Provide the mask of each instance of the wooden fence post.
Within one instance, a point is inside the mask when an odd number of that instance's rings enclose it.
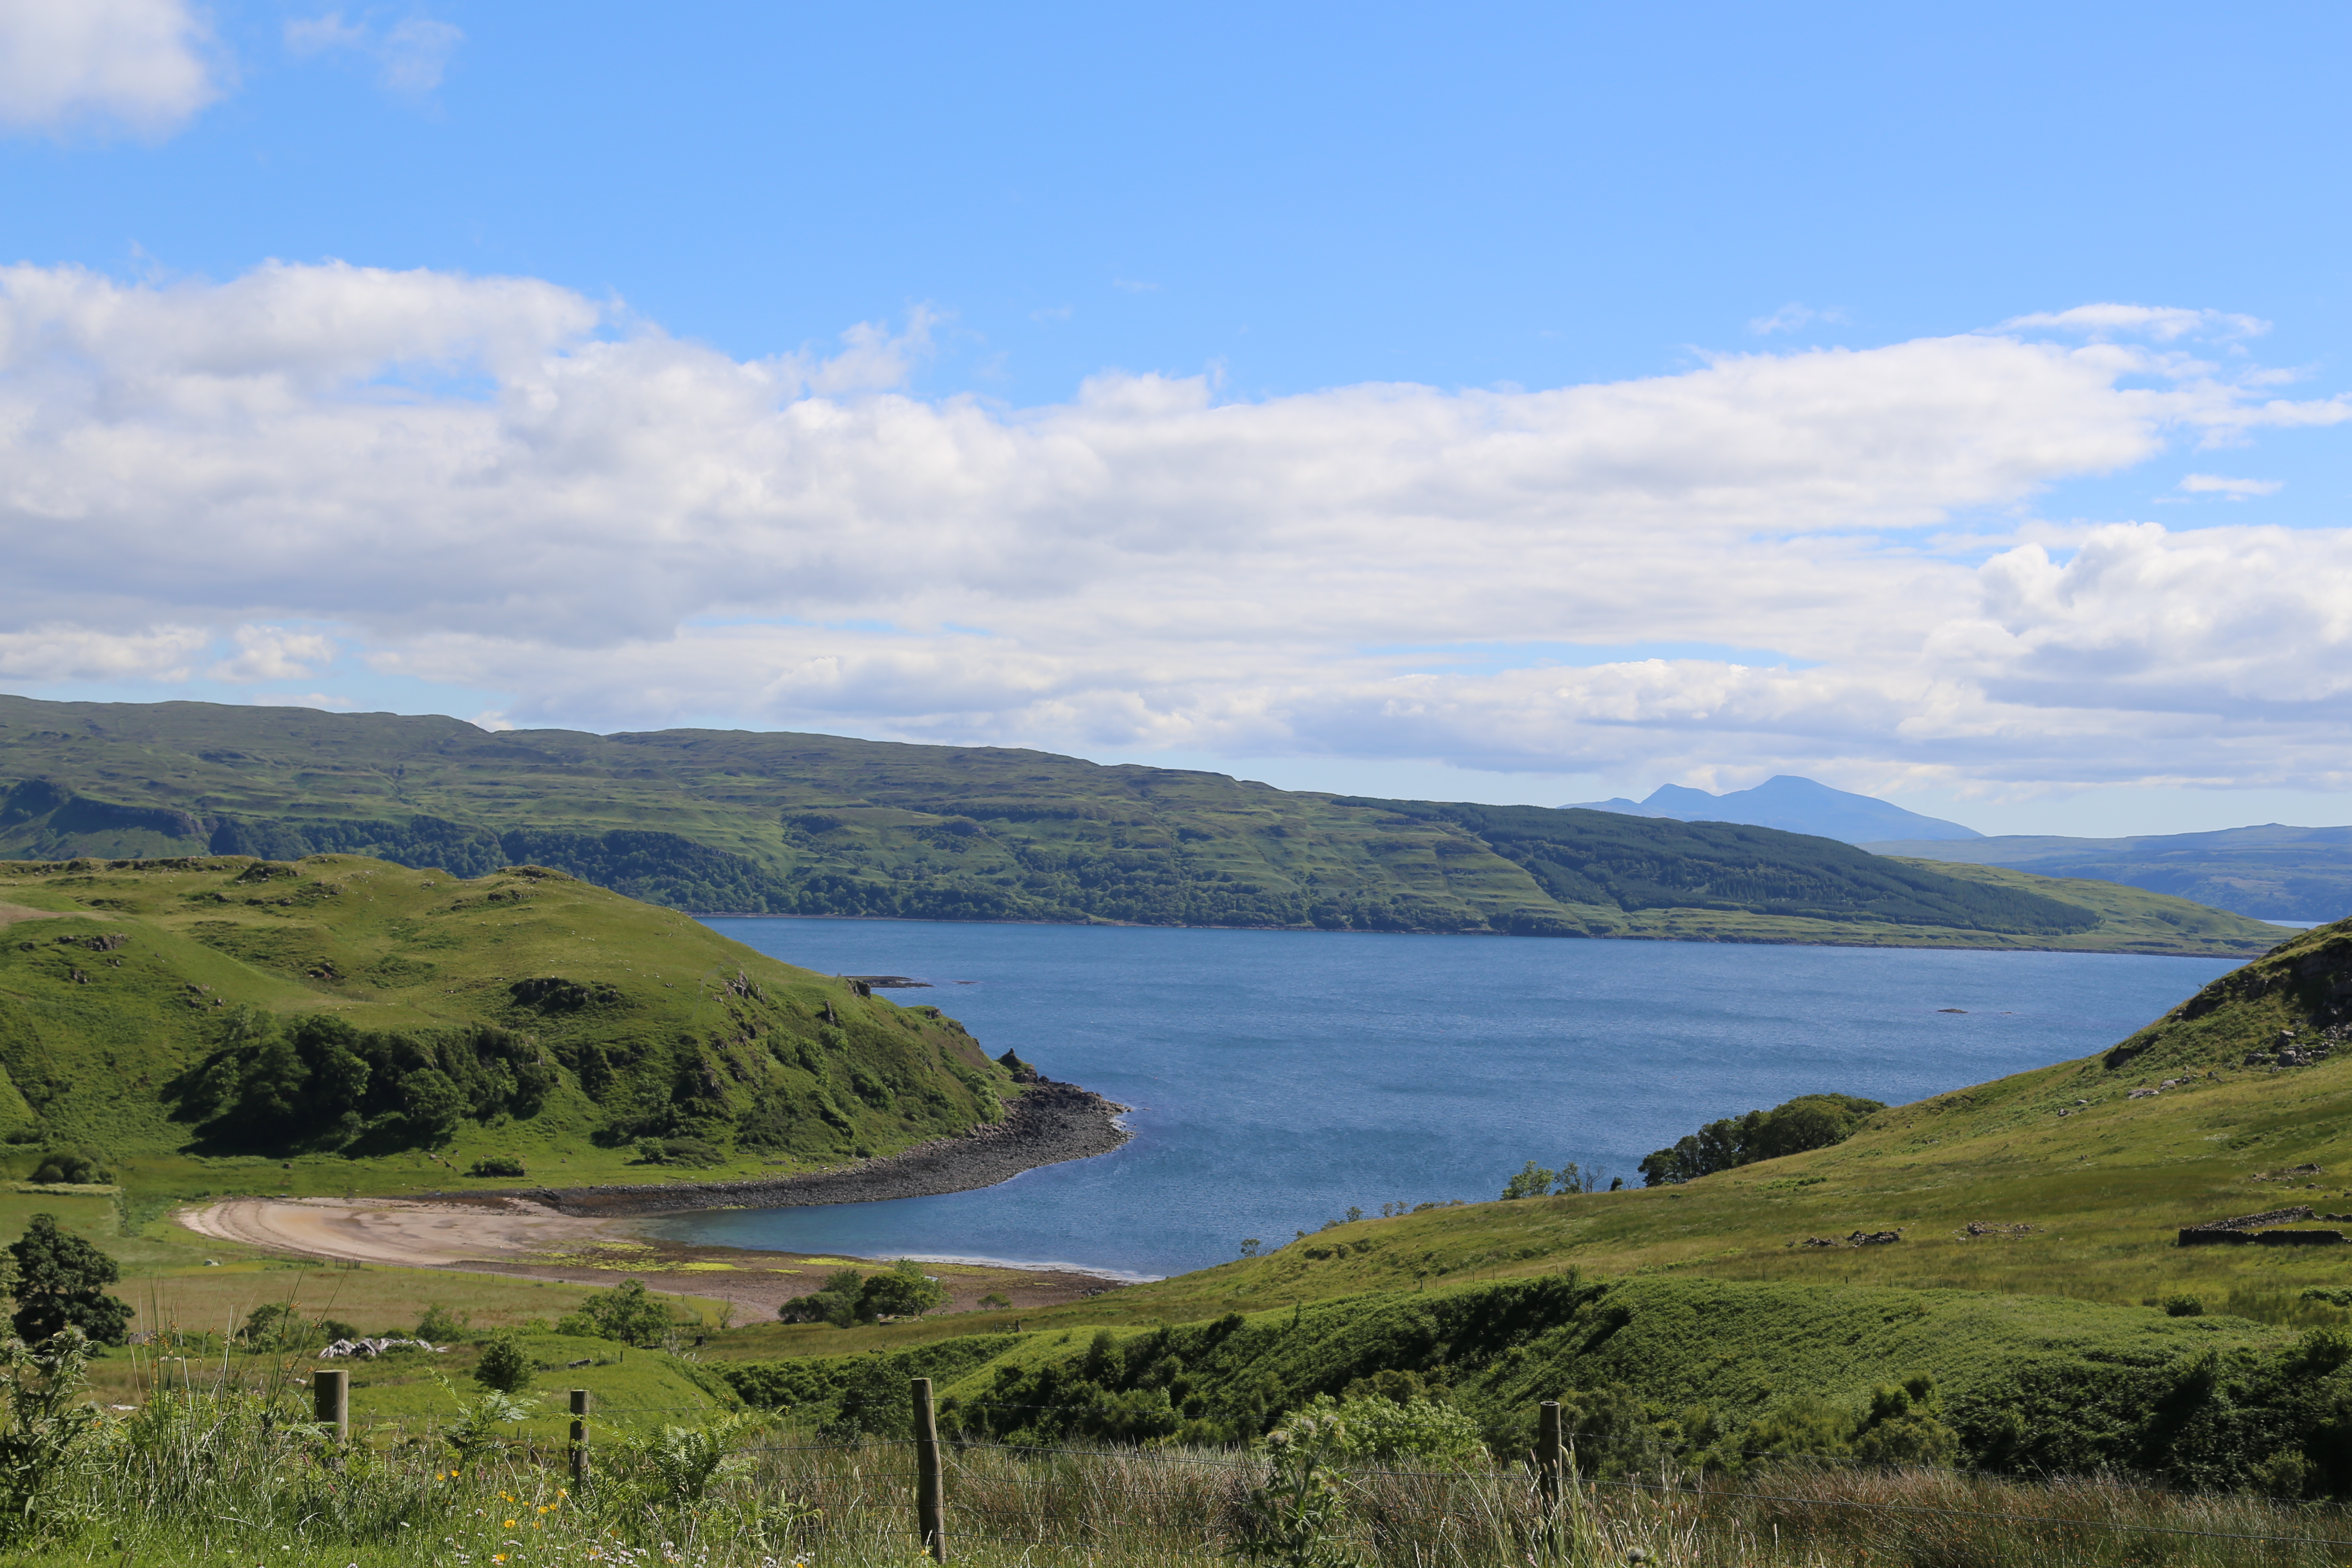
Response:
[[[924,1550],[937,1562],[946,1562],[943,1513],[943,1474],[932,1401],[931,1381],[927,1378],[911,1379],[913,1411],[913,1444],[917,1466],[917,1506],[919,1531]]]
[[[1535,1458],[1542,1515],[1541,1534],[1546,1550],[1558,1551],[1560,1536],[1559,1522],[1562,1453],[1560,1407],[1557,1402],[1546,1401],[1538,1405],[1538,1422]]]
[[[348,1371],[344,1369],[313,1371],[311,1381],[314,1398],[314,1419],[331,1428],[331,1439],[338,1447],[348,1444],[350,1434],[348,1397]]]
[[[586,1419],[590,1407],[590,1393],[587,1389],[574,1388],[570,1391],[570,1471],[572,1489],[577,1493],[584,1487],[589,1476],[588,1442]]]

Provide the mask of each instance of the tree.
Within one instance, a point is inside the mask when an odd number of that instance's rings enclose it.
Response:
[[[529,1386],[534,1371],[530,1360],[524,1349],[519,1331],[510,1328],[498,1331],[484,1347],[472,1375],[475,1381],[503,1394],[518,1394]]]
[[[1558,1173],[1538,1165],[1530,1159],[1520,1172],[1509,1179],[1500,1195],[1503,1200],[1514,1200],[1524,1197],[1547,1194]]]
[[[858,1319],[870,1321],[883,1316],[901,1317],[916,1316],[946,1303],[950,1297],[943,1286],[923,1275],[919,1265],[911,1259],[901,1259],[887,1272],[872,1275],[865,1280],[858,1300]]]
[[[671,1309],[650,1294],[641,1281],[629,1279],[609,1291],[589,1293],[582,1301],[579,1310],[560,1319],[558,1331],[604,1338],[643,1348],[659,1346],[675,1323]]]
[[[1869,1115],[1885,1108],[1882,1102],[1855,1096],[1825,1093],[1798,1097],[1769,1111],[1758,1110],[1713,1122],[1644,1158],[1638,1166],[1648,1186],[1673,1184],[1758,1162],[1842,1142]]]
[[[447,1076],[436,1068],[425,1068],[408,1072],[399,1082],[400,1101],[412,1138],[428,1147],[448,1141],[466,1112],[466,1099]]]
[[[777,1310],[780,1321],[788,1323],[826,1321],[836,1327],[846,1327],[857,1321],[865,1279],[855,1268],[835,1271],[814,1293],[783,1301]]]
[[[128,1304],[102,1291],[120,1279],[119,1265],[86,1240],[59,1230],[55,1215],[37,1213],[24,1237],[6,1249],[15,1262],[16,1307],[11,1321],[17,1335],[30,1344],[45,1341],[68,1327],[78,1328],[93,1342],[117,1345],[125,1340],[131,1310]]]

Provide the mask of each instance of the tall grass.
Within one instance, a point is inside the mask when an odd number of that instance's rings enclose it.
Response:
[[[459,1465],[443,1436],[364,1428],[347,1450],[331,1447],[294,1397],[179,1388],[109,1416],[80,1446],[16,1561],[48,1563],[354,1563],[376,1565],[611,1563],[905,1568],[915,1562],[911,1446],[898,1442],[825,1443],[790,1429],[739,1423],[726,1431],[730,1463],[693,1463],[695,1484],[678,1486],[678,1445],[658,1433],[598,1432],[591,1483],[574,1489],[562,1448],[515,1441]],[[1942,1471],[1783,1468],[1727,1482],[1665,1472],[1571,1485],[1559,1514],[1548,1520],[1523,1468],[1483,1465],[1447,1472],[1360,1466],[1335,1473],[1344,1508],[1332,1560],[1400,1568],[1530,1563],[1798,1568],[2173,1565],[2189,1568],[2318,1568],[2352,1555],[2352,1521],[2342,1510],[2239,1497],[2173,1495],[2108,1477],[2038,1483]],[[1181,1448],[1038,1449],[981,1445],[949,1451],[949,1542],[955,1561],[985,1565],[1201,1563],[1245,1538],[1250,1493],[1265,1479],[1266,1460],[1243,1451]]]

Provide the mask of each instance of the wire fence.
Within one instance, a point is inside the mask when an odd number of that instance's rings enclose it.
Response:
[[[2117,1476],[2019,1478],[1750,1449],[1746,1457],[1778,1463],[1744,1476],[1682,1469],[1652,1441],[1603,1434],[1546,1439],[1511,1458],[1425,1467],[1406,1459],[1143,1445],[1012,1440],[934,1426],[928,1380],[912,1380],[906,1400],[849,1402],[863,1422],[905,1418],[907,1435],[825,1436],[808,1412],[768,1411],[726,1445],[727,1484],[743,1506],[788,1517],[793,1538],[816,1550],[914,1537],[937,1555],[984,1547],[1038,1561],[1188,1561],[1223,1552],[1297,1562],[1301,1529],[1358,1562],[1398,1564],[1623,1562],[1635,1547],[1653,1564],[1914,1563],[1945,1568],[2002,1564],[2341,1564],[2352,1563],[2352,1517],[2337,1508],[2173,1490]],[[515,1440],[505,1446],[504,1464],[561,1468],[598,1484],[638,1483],[659,1471],[658,1443],[640,1424],[646,1417],[679,1416],[679,1431],[701,1426],[709,1405],[626,1405],[582,1423],[586,1442]],[[376,1448],[428,1450],[459,1424],[394,1418],[355,1427],[354,1439]],[[1097,1407],[972,1400],[956,1409],[1082,1418]],[[1557,1406],[1537,1412],[1538,1432],[1559,1434]]]

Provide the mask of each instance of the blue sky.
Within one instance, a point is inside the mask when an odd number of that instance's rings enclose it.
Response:
[[[314,5],[21,0],[0,13],[0,163],[17,334],[0,392],[83,410],[15,450],[19,491],[0,514],[31,566],[0,607],[0,688],[45,696],[304,700],[593,728],[701,722],[1010,744],[1214,766],[1323,787],[1545,801],[1802,772],[2002,831],[2122,832],[2351,817],[2341,745],[2347,310],[2341,7],[1252,6]],[[596,408],[629,407],[551,467],[537,427],[459,435],[362,484],[364,463],[433,418],[571,398],[598,375]],[[1474,436],[1325,513],[1307,475],[1372,473],[1433,429],[1497,422],[1575,452],[1496,496]],[[1673,451],[1607,434],[1657,390],[1749,433],[1796,405],[1861,411],[1756,441],[1721,475],[1705,417]],[[95,7],[184,68],[110,64],[56,16]],[[824,406],[866,445],[818,451],[782,440],[771,416]],[[582,565],[664,586],[651,609],[549,585]],[[1986,374],[1922,345],[1997,341],[2042,356]],[[167,370],[88,322],[152,310]],[[288,399],[227,416],[189,389],[226,375]],[[1235,478],[1172,503],[1157,479],[1180,455]],[[533,458],[495,508],[478,505],[492,447]],[[288,327],[230,374],[214,362],[258,313]],[[1790,368],[1724,391],[1718,367],[1755,358]],[[467,289],[495,278],[538,287],[528,308]],[[747,374],[764,376],[765,414],[729,413]],[[2116,552],[2097,582],[2070,563],[2099,538]],[[120,391],[184,378],[134,419]],[[2109,320],[2063,314],[2104,303],[2172,311]],[[1544,685],[1551,667],[1600,670],[1570,691]],[[1428,395],[1402,413],[1376,389],[1397,383]],[[1916,396],[1910,422],[1862,417]]]

